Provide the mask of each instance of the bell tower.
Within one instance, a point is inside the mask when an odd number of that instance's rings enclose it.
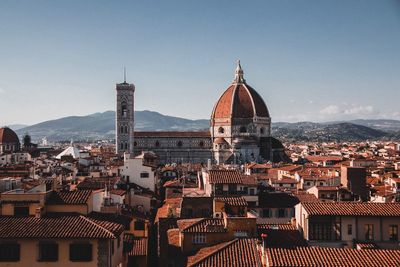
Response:
[[[116,84],[117,97],[116,102],[116,153],[120,155],[126,152],[133,156],[134,148],[133,142],[134,124],[134,96],[135,88],[134,84],[130,84],[126,82],[126,73],[124,68],[124,82],[122,83]]]

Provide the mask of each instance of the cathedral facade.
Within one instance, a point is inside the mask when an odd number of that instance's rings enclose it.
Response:
[[[287,160],[282,144],[276,139],[271,136],[271,118],[267,107],[261,96],[251,87],[247,84],[244,78],[244,73],[238,61],[234,79],[215,104],[210,119],[210,131],[202,132],[137,132],[133,131],[134,120],[133,113],[134,85],[125,83],[117,84],[116,150],[118,154],[129,153],[136,156],[144,151],[150,151],[156,154],[160,163],[186,162],[195,163],[206,163],[210,158],[215,164],[232,163],[239,164],[252,161],[271,161],[278,162]]]

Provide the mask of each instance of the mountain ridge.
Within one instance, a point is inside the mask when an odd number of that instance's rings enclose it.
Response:
[[[382,139],[398,139],[400,136],[400,121],[396,120],[360,120],[322,122],[321,123],[308,121],[290,123],[288,122],[276,122],[272,123],[272,135],[277,138],[289,141],[302,141],[353,140]],[[48,140],[52,141],[71,140],[69,139],[81,140],[113,139],[115,136],[115,111],[104,111],[82,116],[70,116],[46,121],[18,129],[14,129],[20,137],[27,132],[31,135],[33,140],[39,140],[46,136]],[[204,130],[208,131],[209,127],[209,120],[205,119],[194,120],[165,115],[154,111],[145,110],[141,111],[135,111],[135,131],[193,131]]]

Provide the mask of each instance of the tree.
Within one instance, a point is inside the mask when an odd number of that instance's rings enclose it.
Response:
[[[30,135],[26,133],[23,138],[23,143],[24,147],[29,147],[31,143],[31,139]]]

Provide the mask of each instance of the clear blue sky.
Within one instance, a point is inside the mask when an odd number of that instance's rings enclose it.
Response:
[[[294,1],[187,1],[29,1],[1,0],[0,8],[0,125],[19,123],[31,124],[70,115],[83,115],[115,109],[115,83],[123,80],[123,66],[127,67],[128,81],[136,84],[136,110],[155,110],[164,114],[196,119],[209,117],[214,104],[232,80],[236,62],[240,57],[247,82],[263,96],[269,108],[273,121],[322,121],[359,118],[387,118],[400,119],[400,2],[392,0]]]

